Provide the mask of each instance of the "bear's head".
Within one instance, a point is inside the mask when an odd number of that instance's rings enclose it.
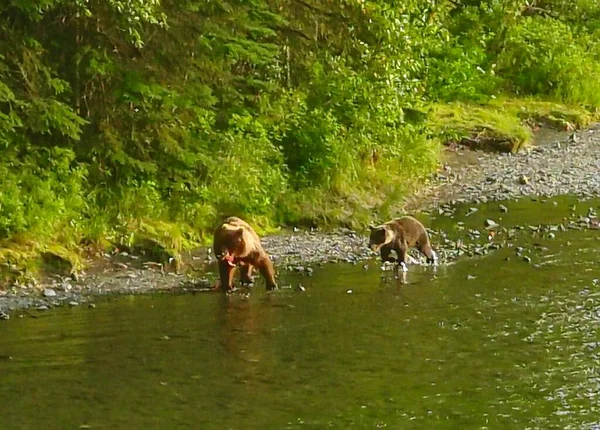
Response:
[[[385,225],[374,226],[370,226],[369,248],[376,252],[380,250],[381,247],[392,242],[394,238],[394,234],[390,227],[384,224]]]
[[[235,257],[243,255],[247,244],[245,238],[245,230],[243,227],[228,225],[230,224],[224,224],[221,229],[219,236],[221,245],[221,255],[217,256],[219,258],[227,261],[231,266],[235,265]]]

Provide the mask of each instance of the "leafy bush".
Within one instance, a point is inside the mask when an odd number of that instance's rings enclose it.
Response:
[[[429,86],[431,90],[430,95],[433,100],[448,101],[460,100],[477,102],[487,100],[493,95],[497,93],[502,81],[496,74],[494,65],[488,66],[488,55],[483,45],[477,44],[461,45],[457,39],[454,46],[449,47],[442,53],[433,55],[429,72]]]
[[[73,227],[80,222],[85,208],[85,183],[86,173],[85,168],[75,163],[75,157],[72,151],[55,147],[50,149],[39,149],[22,157],[6,157],[8,150],[0,163],[0,240],[27,233],[31,236],[53,237],[59,235],[62,229]]]
[[[505,47],[498,60],[500,72],[516,92],[521,94],[554,96],[561,100],[595,106],[600,106],[600,62],[591,39],[584,35],[576,36],[566,23],[556,20],[537,17],[525,17],[516,25],[510,28],[506,36]]]

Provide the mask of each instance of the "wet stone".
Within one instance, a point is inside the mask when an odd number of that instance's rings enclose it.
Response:
[[[494,220],[490,219],[486,219],[484,222],[484,226],[487,228],[493,228],[498,227],[498,225]]]
[[[57,295],[58,294],[54,290],[50,288],[46,288],[43,292],[44,297],[56,297]]]
[[[472,207],[470,208],[469,209],[466,215],[467,216],[469,216],[478,211],[478,208]]]

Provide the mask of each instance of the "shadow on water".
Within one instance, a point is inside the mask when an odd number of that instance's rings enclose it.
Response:
[[[373,261],[363,265],[327,265],[315,269],[312,278],[286,273],[283,284],[302,284],[307,291],[283,290],[269,295],[260,281],[254,289],[227,296],[220,294],[161,295],[112,298],[99,303],[96,309],[58,309],[39,319],[15,318],[0,325],[0,429],[131,429],[400,428],[404,429],[509,428],[593,428],[600,419],[598,392],[600,360],[600,300],[597,265],[598,231],[589,230],[558,232],[554,239],[525,230],[516,242],[531,251],[531,265],[515,257],[515,249],[506,247],[486,256],[462,260],[446,267],[411,266],[404,285]],[[507,204],[509,212],[500,216],[496,204],[485,206],[467,217],[468,207],[458,209],[453,217],[437,214],[431,225],[452,231],[460,219],[477,228],[488,216],[503,224],[557,222],[574,211],[570,199],[556,203],[524,202]],[[575,210],[587,211],[588,201]]]

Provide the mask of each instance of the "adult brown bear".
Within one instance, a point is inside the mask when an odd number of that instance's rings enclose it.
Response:
[[[233,289],[233,279],[237,266],[241,266],[241,278],[243,283],[252,283],[252,272],[255,266],[265,279],[267,291],[278,288],[275,278],[274,268],[269,256],[263,248],[259,237],[251,226],[240,218],[234,217],[229,217],[214,231],[213,249],[219,268],[219,280],[214,288],[223,287],[225,291]]]
[[[369,247],[375,252],[380,251],[382,261],[396,262],[406,271],[407,269],[406,264],[409,257],[407,254],[408,249],[415,246],[419,251],[427,257],[428,262],[437,263],[437,255],[431,246],[428,234],[423,224],[411,216],[405,216],[400,218],[392,220],[378,226],[370,226],[371,233],[370,234]],[[397,253],[397,260],[390,256],[392,249]]]

